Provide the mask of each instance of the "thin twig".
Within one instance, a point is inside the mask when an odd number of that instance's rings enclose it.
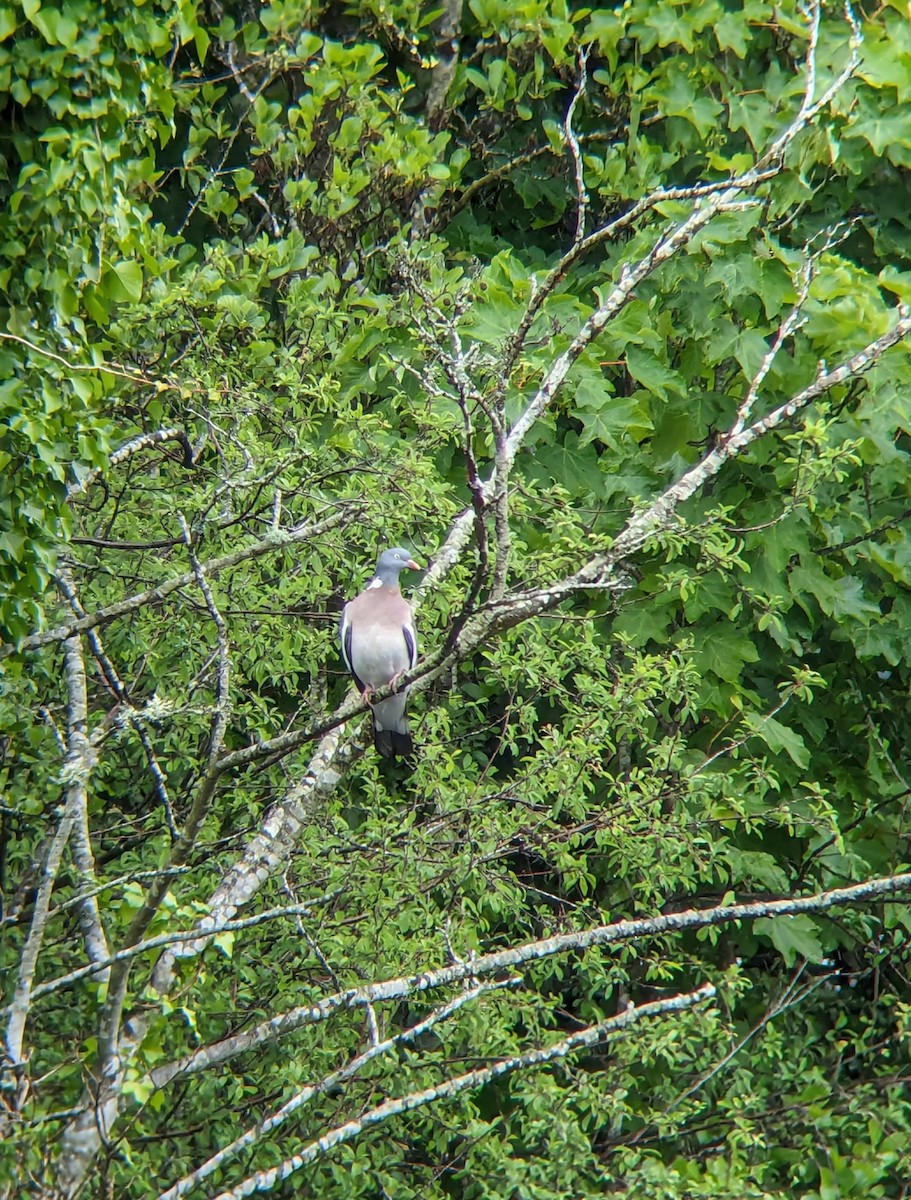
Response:
[[[577,207],[574,245],[578,245],[583,241],[585,234],[586,216],[589,202],[584,180],[582,155],[578,138],[573,129],[573,119],[576,108],[585,93],[587,82],[587,68],[588,52],[587,48],[580,48],[578,52],[579,79],[565,116],[563,126],[564,136],[572,157],[574,169]]]
[[[138,956],[163,947],[199,939],[198,929],[192,929],[160,934],[122,949],[101,960],[80,967],[34,987],[31,994],[32,1000],[57,992],[82,980],[96,975],[114,965],[127,962]],[[270,909],[249,917],[226,921],[211,930],[211,937],[245,930],[276,919],[310,915],[316,906],[325,903],[339,894],[340,889],[336,889],[324,896],[305,903],[288,905]],[[164,871],[148,873],[155,879],[165,876],[170,879],[180,868],[171,868]],[[5,1014],[13,1011],[11,1005],[0,1011]]]
[[[21,344],[30,350],[58,363],[71,372],[103,372],[145,386],[151,387],[159,393],[172,390],[178,390],[179,386],[177,383],[152,379],[140,374],[129,371],[119,365],[101,362],[96,364],[75,363],[19,335],[7,332],[0,332],[0,340],[7,340]]]

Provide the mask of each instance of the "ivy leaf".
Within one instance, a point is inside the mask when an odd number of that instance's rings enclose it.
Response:
[[[0,42],[11,36],[15,31],[17,27],[16,15],[14,10],[6,5],[0,8]]]
[[[899,15],[886,8],[882,14],[885,25],[876,24],[866,30],[861,48],[861,63],[858,73],[862,79],[877,89],[895,87],[899,105],[905,105],[911,97],[911,25],[904,14]]]
[[[885,157],[899,165],[909,165],[911,161],[911,109],[906,105],[898,105],[890,111],[882,108],[878,98],[862,92],[859,98],[858,110],[842,136],[846,138],[863,138],[868,142],[877,157]]]
[[[137,263],[124,261],[113,264],[110,271],[106,272],[102,284],[104,293],[111,299],[117,301],[136,301],[141,298],[143,278],[141,266]]]
[[[660,76],[651,87],[650,93],[665,115],[679,117],[689,122],[700,136],[706,136],[711,128],[716,124],[721,112],[721,106],[707,94],[689,74],[687,65],[682,61],[669,59]]]
[[[720,49],[724,50],[730,49],[741,59],[745,58],[749,45],[752,40],[752,34],[743,13],[726,12],[717,20],[713,22],[712,28]]]
[[[44,7],[29,13],[29,18],[45,39],[51,44],[72,47],[78,38],[79,34],[78,26],[71,20],[58,10],[50,7]]]

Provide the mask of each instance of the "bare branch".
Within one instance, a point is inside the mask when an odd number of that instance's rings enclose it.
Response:
[[[284,232],[280,223],[274,212],[260,192],[253,190],[250,194],[263,210],[270,223],[273,235],[277,240],[284,236]]]
[[[823,912],[831,908],[862,903],[874,897],[883,898],[911,890],[911,873],[878,878],[867,882],[807,896],[716,907],[620,921],[611,924],[558,935],[454,963],[410,977],[399,977],[333,994],[311,1004],[292,1009],[239,1034],[197,1050],[184,1058],[151,1070],[150,1079],[157,1086],[163,1086],[176,1079],[204,1071],[282,1037],[303,1026],[323,1022],[337,1012],[360,1008],[369,1003],[402,999],[465,981],[503,972],[511,972],[526,963],[565,953],[576,953],[598,947],[618,945],[690,929],[706,928],[748,920],[801,913]]]
[[[79,900],[77,906],[78,919],[89,961],[97,967],[100,981],[107,982],[109,971],[102,965],[109,956],[109,949],[95,892],[97,879],[88,818],[87,772],[77,781],[70,785],[74,793],[72,797],[74,824],[71,839],[71,851],[78,881]],[[82,696],[69,696],[68,743],[70,760],[84,762],[89,768],[94,760],[94,753],[87,737],[85,721],[87,710],[85,691]],[[85,677],[83,672],[81,680],[84,689]],[[82,720],[76,715],[81,712]]]
[[[911,517],[911,508],[905,508],[901,513],[864,533],[842,542],[830,544],[815,551],[821,556],[841,553],[855,546],[874,539],[887,530],[903,524]]]
[[[206,764],[183,828],[171,849],[169,865],[180,866],[186,863],[213,801],[219,776],[218,759],[228,721],[230,668],[227,628],[216,604],[204,572],[193,551],[189,528],[182,514],[177,514],[193,569],[193,574],[217,629],[219,664],[217,676],[216,701],[212,719]],[[129,957],[121,957],[114,962],[99,1024],[98,1039],[98,1076],[104,1083],[98,1096],[104,1096],[107,1085],[121,1069],[118,1047],[122,1014],[127,992],[131,963]],[[171,882],[169,874],[155,878],[151,883],[141,906],[131,922],[124,940],[124,949],[132,948],[139,942],[165,897]]]
[[[730,755],[757,736],[757,730],[747,727],[747,732],[735,738],[731,738],[712,754],[706,756],[689,774],[689,778],[694,778],[704,772],[715,762],[719,759]],[[791,684],[783,693],[779,702],[761,717],[761,723],[765,725],[776,718],[790,703],[799,685]]]
[[[108,468],[116,466],[144,450],[169,441],[178,441],[185,452],[183,464],[186,468],[194,467],[202,446],[193,447],[185,431],[177,427],[170,427],[164,429],[142,434],[130,440],[111,454],[108,460]],[[96,468],[90,472],[81,480],[69,486],[66,495],[71,499],[87,490],[96,479],[103,473],[102,468]]]
[[[95,760],[94,748],[87,735],[88,713],[85,672],[80,647],[74,638],[66,644],[71,654],[78,654],[79,661],[67,670],[68,697],[67,708],[67,736],[66,743],[67,763],[83,763],[83,770],[76,772],[66,771],[67,778],[72,778],[68,791],[68,808],[71,801],[74,820],[71,841],[71,851],[79,881],[76,902],[79,923],[90,962],[99,963],[108,957],[109,951],[97,901],[97,882],[88,817],[87,779]],[[67,592],[73,592],[67,568],[60,568],[60,586]],[[107,974],[102,971],[102,979],[106,982]]]
[[[195,573],[190,571],[105,608],[49,630],[35,633],[25,638],[19,646],[8,644],[0,645],[0,658],[6,657],[15,650],[31,650],[62,641],[73,635],[103,625],[146,606],[159,604],[170,595],[196,581]],[[341,502],[334,513],[320,521],[306,522],[277,536],[270,536],[204,564],[205,573],[210,577],[247,561],[301,542],[309,541],[347,522],[363,511],[359,503]]]
[[[204,200],[213,181],[217,179],[224,169],[236,141],[259,98],[275,78],[276,70],[280,71],[281,67],[277,62],[274,67],[268,70],[254,92],[247,97],[245,110],[239,117],[232,132],[225,141],[224,149],[217,163],[213,167],[189,206],[183,221],[177,232],[182,236],[199,206]]]
[[[256,1192],[269,1191],[300,1169],[326,1154],[336,1146],[349,1141],[364,1131],[389,1119],[454,1097],[468,1090],[483,1086],[495,1079],[519,1070],[525,1070],[559,1060],[580,1049],[607,1041],[642,1020],[688,1009],[714,997],[716,988],[708,983],[693,991],[638,1007],[630,1007],[625,1012],[585,1028],[548,1047],[539,1047],[491,1066],[468,1072],[430,1088],[388,1101],[339,1127],[329,1131],[317,1140],[306,1145],[278,1166],[249,1177],[234,1188],[219,1194],[214,1200],[239,1200]],[[164,1200],[168,1194],[164,1193],[158,1200]]]
[[[304,1087],[271,1116],[264,1119],[214,1155],[197,1169],[161,1194],[157,1200],[178,1200],[225,1163],[278,1128],[291,1116],[313,1098],[326,1093],[357,1074],[370,1062],[403,1045],[407,1045],[447,1019],[466,1005],[489,992],[518,985],[521,981],[517,977],[491,984],[480,985],[463,992],[451,1001],[433,1011],[426,1017],[404,1032],[382,1042],[376,1041],[344,1066],[317,1083]]]
[[[111,966],[129,961],[142,954],[167,946],[199,940],[199,929],[193,929],[160,934],[132,945],[34,987],[31,993],[32,1001],[59,991],[80,981],[107,971]],[[311,915],[315,907],[328,902],[340,893],[340,889],[336,889],[309,902],[288,905],[270,909],[246,918],[226,921],[212,928],[209,932],[211,938],[227,933],[233,933],[260,925],[271,920]],[[175,869],[167,871],[150,873],[157,879],[164,875],[170,878]],[[0,1012],[11,1013],[14,1008],[11,1004]]]
[[[23,1039],[33,996],[34,978],[46,929],[51,895],[62,860],[63,853],[85,800],[85,786],[94,761],[89,741],[86,736],[87,718],[84,664],[78,637],[65,642],[65,654],[68,701],[68,725],[71,732],[63,774],[67,797],[59,825],[46,853],[41,879],[35,899],[29,932],[21,954],[5,1040],[5,1049],[11,1070],[17,1074],[23,1069]]]
[[[98,896],[124,885],[156,877],[166,872],[175,875],[185,874],[190,871],[191,867],[181,867],[162,870],[152,869],[133,872],[116,877],[99,884],[88,892],[72,897],[53,907],[49,915],[52,920],[57,914],[77,906],[84,899]]]
[[[572,156],[575,178],[577,205],[576,223],[574,245],[581,243],[584,238],[588,200],[588,196],[584,181],[582,156],[578,138],[574,132],[572,123],[576,108],[585,93],[587,81],[587,68],[588,50],[580,47],[578,54],[579,79],[565,116],[563,126],[565,140]]]

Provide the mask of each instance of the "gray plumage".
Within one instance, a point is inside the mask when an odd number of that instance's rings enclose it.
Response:
[[[368,700],[373,691],[387,685],[417,662],[417,636],[410,606],[400,592],[399,577],[403,569],[420,569],[407,550],[397,547],[383,551],[379,557],[374,577],[360,594],[344,606],[339,631],[342,656],[364,698]],[[414,748],[405,712],[407,694],[405,690],[372,706],[375,748],[380,755],[388,758],[409,756]]]

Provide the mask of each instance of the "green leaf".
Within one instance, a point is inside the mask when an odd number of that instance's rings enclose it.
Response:
[[[712,28],[719,46],[723,50],[730,49],[741,59],[745,58],[752,38],[752,34],[744,15],[740,13],[726,12],[717,20],[713,22]]]
[[[774,753],[784,750],[798,767],[806,768],[810,761],[810,754],[803,740],[799,735],[772,716],[764,716],[752,712],[744,714],[744,723],[755,735],[763,740]]]
[[[223,953],[226,958],[232,958],[235,940],[235,936],[234,932],[229,930],[221,933],[212,938],[212,944],[218,948]]]
[[[583,378],[577,387],[573,402],[585,430],[578,441],[581,447],[597,440],[616,450],[621,444],[629,439],[640,441],[652,432],[652,424],[641,397],[618,397],[611,394],[606,381]]]
[[[57,9],[46,7],[31,11],[28,15],[31,21],[49,43],[72,47],[78,38],[79,34],[78,26]]]
[[[861,63],[858,73],[862,79],[877,89],[892,87],[896,89],[898,104],[905,105],[911,98],[911,27],[905,14],[898,15],[885,9],[883,13],[883,23],[872,24],[865,29],[863,42],[860,49]]]
[[[767,888],[786,894],[789,889],[789,881],[785,872],[771,853],[733,848],[729,852],[735,870],[742,874],[743,878],[755,881]]]
[[[761,918],[754,923],[754,929],[757,934],[769,937],[776,948],[782,955],[787,966],[791,967],[799,957],[815,963],[821,962],[825,956],[817,925],[811,917],[805,914],[796,914],[771,918]]]
[[[801,556],[801,565],[793,568],[789,577],[790,589],[793,595],[803,602],[803,597],[808,595],[815,598],[823,612],[832,617],[840,620],[855,619],[865,623],[881,616],[879,605],[865,596],[863,580],[856,575],[846,575],[840,578],[830,577],[818,561],[810,557]]]
[[[897,164],[904,166],[911,164],[911,110],[903,104],[889,110],[882,110],[878,98],[862,93],[859,98],[859,108],[844,132],[844,138],[863,138],[868,142],[877,157],[887,157]]]
[[[658,357],[645,348],[630,346],[626,353],[626,363],[629,374],[654,394],[666,400],[671,393],[684,397],[687,391],[686,384],[681,375],[661,362]]]
[[[698,670],[703,674],[711,673],[723,680],[734,682],[739,680],[745,664],[756,662],[759,657],[759,653],[749,638],[732,627],[717,625],[703,628],[696,644],[695,660]]]
[[[659,106],[664,115],[679,117],[689,122],[700,136],[705,136],[715,125],[721,113],[721,106],[707,94],[690,74],[685,60],[669,59],[658,74],[656,81],[649,89],[650,96]]]
[[[112,299],[119,301],[138,301],[142,296],[143,277],[142,268],[138,263],[124,261],[113,264],[111,270],[104,275],[103,285],[105,293]]]

